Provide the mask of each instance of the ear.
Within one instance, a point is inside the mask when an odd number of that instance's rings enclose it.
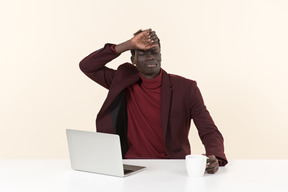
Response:
[[[130,58],[132,65],[134,62],[134,58],[136,58],[132,55]]]

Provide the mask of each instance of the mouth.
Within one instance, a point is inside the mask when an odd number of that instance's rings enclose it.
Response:
[[[153,62],[154,63],[150,62],[148,62],[143,65],[147,66],[145,67],[152,68],[157,66],[157,64]]]
[[[149,64],[145,66],[149,68],[150,68],[158,66],[155,64]]]

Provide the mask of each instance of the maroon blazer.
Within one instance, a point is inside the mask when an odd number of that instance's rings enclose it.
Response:
[[[205,147],[206,155],[214,155],[222,161],[221,165],[225,165],[227,162],[224,151],[223,138],[221,134],[215,125],[210,115],[205,106],[199,89],[196,82],[176,75],[169,74],[163,70],[162,82],[161,116],[163,136],[168,156],[174,159],[183,159],[188,154],[190,154],[190,144],[188,139],[188,135],[191,121],[192,118],[196,127],[197,127],[200,138]],[[123,158],[128,150],[127,135],[127,117],[125,92],[128,87],[141,80],[136,67],[129,63],[121,64],[117,70],[106,68],[106,64],[120,55],[110,49],[113,44],[106,44],[105,47],[92,53],[83,59],[80,63],[80,69],[91,79],[109,90],[107,97],[97,116],[96,123],[97,131],[101,132],[117,134],[120,136],[122,152]]]

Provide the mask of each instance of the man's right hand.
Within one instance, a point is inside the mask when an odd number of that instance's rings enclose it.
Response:
[[[129,40],[123,43],[119,44],[115,46],[115,51],[119,53],[121,53],[128,50],[139,49],[143,50],[147,50],[157,46],[159,46],[159,40],[155,32],[150,29],[147,29],[140,33],[135,36]]]
[[[134,47],[133,49],[147,50],[152,48],[158,46],[158,38],[155,33],[155,31],[150,30],[152,29],[149,29],[145,30],[141,33],[135,36],[130,40],[132,43]]]

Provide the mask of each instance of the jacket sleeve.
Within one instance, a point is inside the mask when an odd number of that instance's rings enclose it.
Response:
[[[220,166],[225,166],[228,162],[225,155],[224,150],[224,140],[222,135],[216,126],[210,114],[205,105],[200,91],[198,87],[196,81],[193,88],[192,87],[193,93],[191,105],[190,107],[191,111],[190,113],[195,125],[198,130],[198,133],[206,151],[206,155],[214,155],[218,158]]]
[[[120,54],[114,51],[114,44],[104,44],[106,45],[102,48],[94,52],[87,56],[80,62],[79,66],[82,72],[95,82],[108,89],[109,89],[110,86],[112,81],[115,74],[115,70],[104,66],[112,60],[118,57]]]

